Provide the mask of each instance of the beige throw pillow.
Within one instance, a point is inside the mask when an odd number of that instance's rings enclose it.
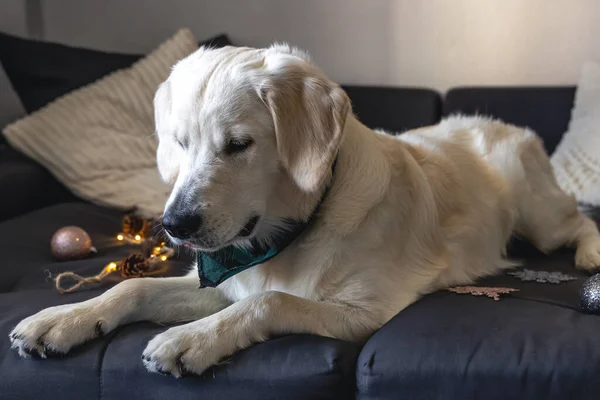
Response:
[[[592,206],[600,206],[600,64],[589,62],[584,65],[576,93],[575,102],[568,129],[551,158],[551,162],[559,185],[565,191],[575,196],[579,202]]]
[[[47,168],[75,194],[96,204],[126,210],[134,208],[142,215],[155,218],[161,214],[170,189],[160,179],[156,165],[156,154],[157,142],[154,135],[153,98],[159,84],[165,80],[174,64],[197,49],[197,43],[192,33],[187,29],[182,29],[151,53],[128,68],[117,71],[93,83],[69,93],[28,116],[6,127],[3,132],[10,144]]]

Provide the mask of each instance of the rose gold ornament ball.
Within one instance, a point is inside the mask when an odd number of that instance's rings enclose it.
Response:
[[[87,232],[81,228],[76,226],[67,226],[56,231],[51,240],[51,249],[53,257],[59,261],[76,260],[88,256],[92,249],[92,244],[91,239]]]

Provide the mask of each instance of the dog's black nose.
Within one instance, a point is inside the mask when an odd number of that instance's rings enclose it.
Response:
[[[195,214],[187,214],[165,213],[162,220],[162,224],[165,230],[172,236],[179,239],[186,239],[199,230],[203,222],[202,216]]]

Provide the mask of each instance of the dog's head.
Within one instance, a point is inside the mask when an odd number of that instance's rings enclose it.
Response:
[[[225,47],[221,49],[200,49],[175,65],[169,77],[158,89],[154,100],[156,129],[160,144],[157,152],[158,168],[163,179],[174,186],[165,208],[163,225],[175,243],[205,250],[214,250],[233,243],[241,244],[253,237],[266,238],[277,229],[277,220],[282,217],[305,218],[310,214],[309,207],[300,205],[297,197],[307,196],[317,198],[330,175],[330,169],[338,150],[350,104],[345,92],[312,64],[306,54],[284,45],[276,45],[267,49]]]

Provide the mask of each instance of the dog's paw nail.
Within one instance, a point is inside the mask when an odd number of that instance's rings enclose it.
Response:
[[[46,344],[45,346],[44,344],[44,355],[50,357],[56,358],[57,357],[64,357],[65,354],[54,349],[53,349]]]
[[[20,350],[28,356],[34,359],[41,359],[46,358],[46,357],[45,353],[41,353],[36,349],[25,347],[21,347],[21,349]]]
[[[100,321],[98,321],[95,326],[95,333],[97,338],[101,338],[106,335],[102,327],[102,322]]]
[[[14,341],[15,340],[22,340],[23,338],[23,336],[19,334],[17,334],[13,332],[9,335],[10,339]]]
[[[176,363],[176,365],[178,372],[178,376],[176,377],[182,377],[188,374],[188,371],[185,366],[181,359],[180,357]]]

